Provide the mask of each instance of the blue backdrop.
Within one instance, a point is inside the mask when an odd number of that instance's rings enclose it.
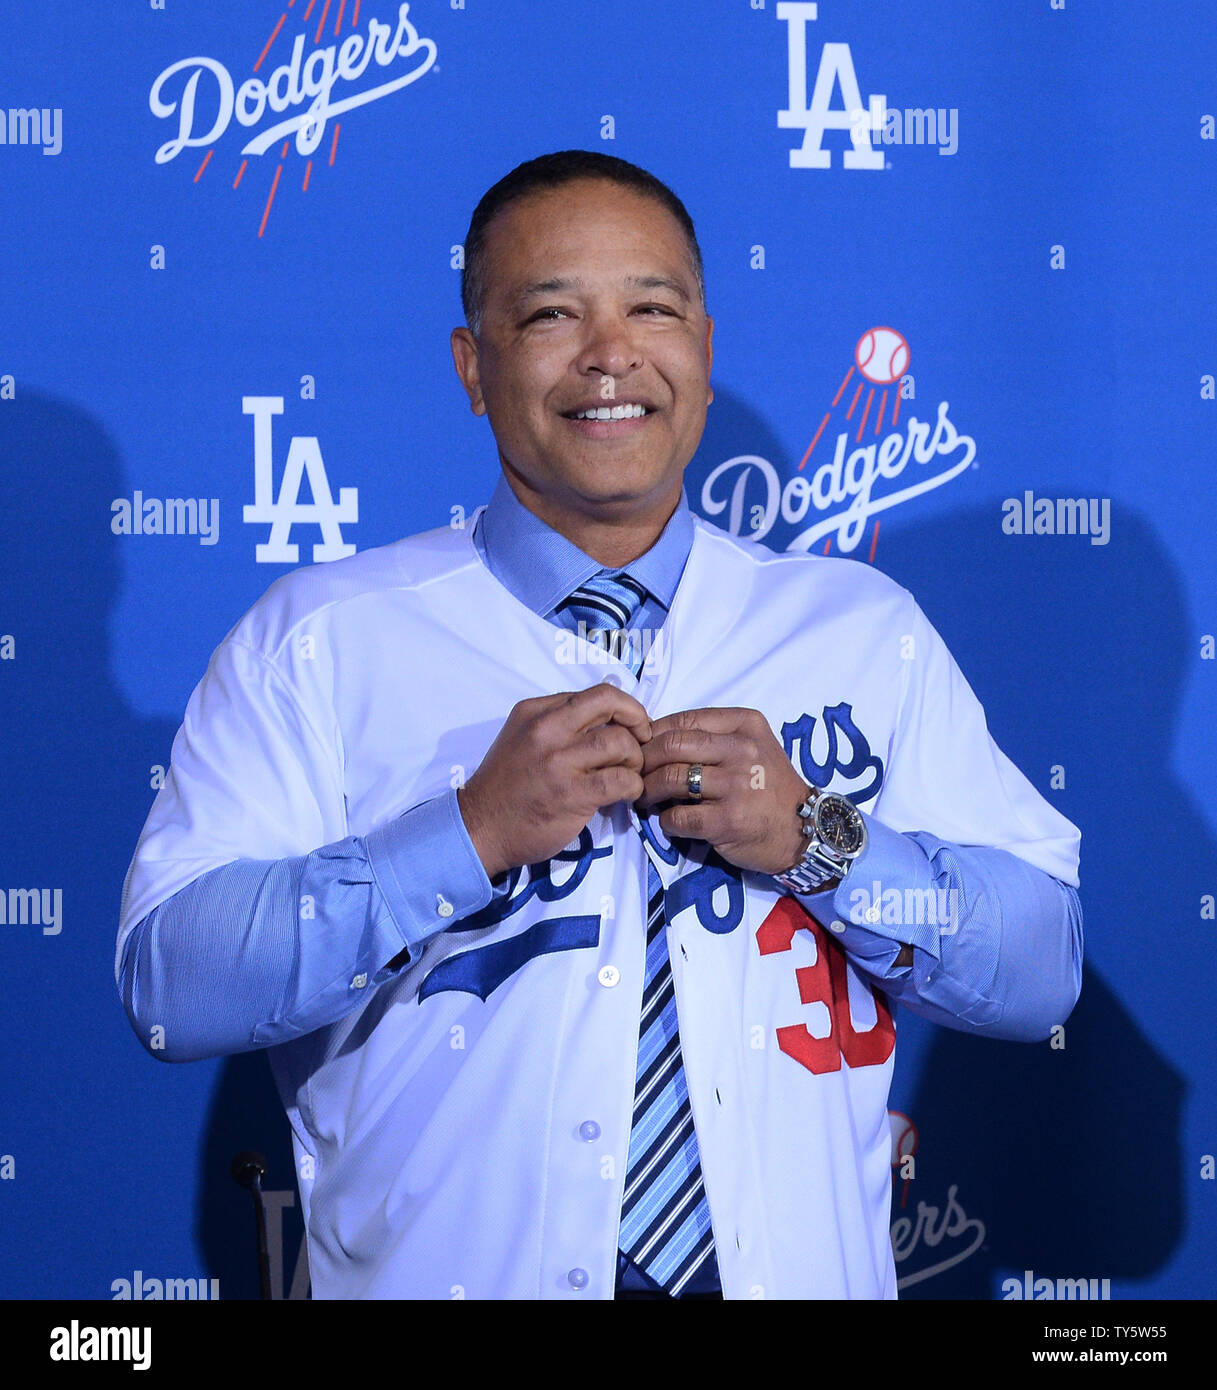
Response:
[[[892,1104],[896,1148],[917,1154],[913,1180],[894,1170],[893,1233],[903,1296],[1001,1298],[1007,1278],[1109,1278],[1111,1297],[1213,1297],[1217,1070],[1212,1044],[1215,860],[1214,293],[1217,11],[1205,4],[1027,0],[1022,4],[620,0],[612,9],[534,0],[132,0],[115,5],[11,6],[0,51],[0,881],[4,1064],[0,1090],[0,1297],[105,1297],[153,1279],[215,1280],[224,1299],[257,1292],[247,1199],[227,1176],[230,1156],[252,1146],[269,1155],[276,1287],[299,1298],[308,1286],[286,1126],[262,1055],[159,1066],[130,1033],[111,975],[121,881],[190,692],[218,640],[286,565],[256,558],[271,529],[244,517],[255,501],[253,397],[281,398],[270,454],[276,496],[292,439],[316,439],[311,488],[353,489],[340,537],[360,550],[452,520],[488,498],[498,469],[488,425],[470,414],[447,348],[459,311],[460,243],[480,193],[520,161],[562,147],[596,148],[641,164],[671,184],[693,213],[706,261],[717,395],[687,486],[695,511],[777,550],[808,545],[876,563],[915,593],[985,704],[996,741],[1081,831],[1087,962],[1083,995],[1060,1047],[982,1042],[901,1016]],[[867,448],[943,418],[938,444],[869,477]],[[321,531],[301,520],[289,534],[307,564]],[[856,346],[875,327],[894,330],[871,358]]]

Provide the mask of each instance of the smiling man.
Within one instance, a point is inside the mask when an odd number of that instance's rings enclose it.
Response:
[[[293,1130],[315,1297],[594,1299],[894,1297],[887,1106],[898,1007],[991,1038],[1042,1040],[1074,1007],[1082,971],[1077,830],[1045,802],[991,740],[977,699],[913,597],[867,565],[800,554],[777,556],[719,531],[691,513],[681,484],[711,404],[712,328],[693,223],[675,194],[642,169],[605,155],[568,150],[524,163],[482,197],[465,240],[464,315],[450,345],[472,409],[490,420],[503,476],[467,530],[440,529],[278,580],[221,644],[192,699],[125,884],[115,972],[132,1025],[155,1056],[176,1061],[266,1047]]]
[[[700,259],[671,207],[635,187],[586,178],[508,203],[492,215],[494,236],[467,247],[466,295],[471,326],[452,332],[453,355],[475,412],[490,415],[503,472],[512,492],[529,511],[606,566],[624,565],[650,549],[679,502],[684,468],[698,447],[713,394],[710,384],[712,321],[706,316]]]

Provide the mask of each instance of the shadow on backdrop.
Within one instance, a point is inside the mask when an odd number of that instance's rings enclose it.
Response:
[[[1150,1000],[1171,993],[1158,982],[1186,981],[1194,974],[1194,938],[1174,928],[1197,918],[1197,885],[1207,878],[1216,847],[1196,806],[1170,773],[1190,628],[1174,560],[1142,515],[1115,504],[1106,546],[1081,536],[1008,536],[1001,533],[1001,497],[929,520],[900,520],[881,532],[875,563],[913,592],[948,644],[984,706],[997,744],[1082,832],[1080,876],[1087,958],[1081,998],[1066,1027],[1063,1047],[991,1043],[935,1028],[908,1103],[892,1102],[912,1117],[920,1132],[923,1172],[940,1202],[955,1181],[971,1215],[985,1221],[986,1245],[965,1263],[907,1290],[907,1297],[1000,1297],[1002,1277],[1088,1278],[1134,1281],[1150,1278],[1168,1262],[1184,1234],[1184,1181],[1180,1129],[1187,1081],[1147,1037],[1147,1025],[1183,1040],[1198,1020],[1162,1012]],[[1136,805],[1146,793],[1170,831],[1138,842]],[[1121,998],[1098,971],[1099,961],[1126,987]],[[1059,496],[1083,497],[1088,490],[1061,484]],[[1050,789],[1051,769],[1060,768],[1065,787]],[[1156,983],[1135,994],[1129,988],[1149,976]],[[1166,859],[1151,851],[1150,840],[1170,849]]]
[[[197,1120],[198,1078],[157,1063],[133,1036],[114,983],[113,962],[123,876],[154,794],[152,768],[168,766],[175,723],[135,713],[112,676],[109,627],[118,594],[125,541],[110,532],[111,500],[130,493],[118,448],[101,421],[70,402],[23,390],[0,408],[0,573],[4,590],[0,631],[14,637],[14,659],[0,663],[0,706],[5,794],[0,800],[2,883],[62,892],[61,930],[46,936],[37,925],[6,926],[0,938],[9,990],[3,1017],[5,1147],[18,1156],[18,1177],[0,1225],[1,1295],[12,1298],[110,1298],[115,1280],[132,1280],[136,1268],[152,1278],[202,1278],[190,1229],[194,1188],[182,1137]]]
[[[294,1183],[286,1121],[262,1053],[225,1061],[204,1131],[198,1097],[216,1063],[165,1066],[146,1053],[131,1031],[112,978],[122,880],[153,797],[151,768],[168,765],[176,721],[144,717],[133,711],[113,678],[109,627],[118,595],[125,544],[175,545],[177,538],[126,538],[111,533],[111,501],[132,493],[117,446],[101,421],[72,403],[23,390],[0,409],[0,582],[3,586],[0,634],[14,637],[13,659],[0,662],[0,732],[5,793],[0,799],[0,883],[62,891],[61,930],[49,936],[37,924],[4,927],[0,935],[6,978],[23,984],[9,992],[0,1027],[5,1059],[3,1148],[17,1158],[18,1176],[0,1224],[0,1297],[111,1299],[113,1280],[218,1277],[221,1298],[257,1296],[257,1275],[250,1199],[228,1178],[228,1161],[240,1147],[261,1147],[272,1164],[268,1185]],[[189,1140],[200,1134],[201,1156]]]

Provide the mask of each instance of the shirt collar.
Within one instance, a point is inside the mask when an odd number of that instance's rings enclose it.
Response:
[[[473,539],[492,574],[519,600],[541,617],[547,617],[568,594],[604,567],[530,511],[516,496],[502,473],[475,530]],[[691,549],[694,531],[692,515],[683,486],[677,506],[656,543],[636,560],[612,573],[625,572],[642,584],[665,608],[669,610]]]

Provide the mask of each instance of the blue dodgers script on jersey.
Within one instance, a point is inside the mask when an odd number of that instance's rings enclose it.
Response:
[[[426,975],[419,989],[418,1002],[447,989],[472,993],[484,1000],[502,983],[534,957],[549,952],[596,946],[599,940],[600,917],[581,915],[546,918],[514,937],[448,957]],[[550,859],[509,871],[507,893],[444,930],[448,933],[468,932],[493,927],[518,911],[535,896],[542,902],[555,902],[573,893],[586,877],[594,861],[612,854],[612,846],[594,849],[591,831],[585,826],[577,841]],[[554,881],[555,866],[574,864],[567,877]],[[527,875],[521,886],[521,875]]]
[[[666,864],[674,867],[681,857],[700,863],[700,867],[681,876],[665,889],[664,902],[668,922],[688,906],[695,907],[699,925],[716,934],[725,934],[741,924],[744,913],[744,894],[741,870],[724,859],[709,845],[681,837],[667,838],[657,819],[648,815],[640,818],[641,833],[644,840]],[[715,889],[727,887],[725,910],[720,914],[715,911],[713,897]]]
[[[513,937],[447,957],[423,977],[418,1002],[444,991],[463,991],[486,1000],[493,991],[535,957],[546,953],[598,946],[601,918],[591,915],[547,917]],[[682,856],[699,864],[665,889],[665,910],[669,920],[691,906],[700,925],[713,934],[728,934],[742,923],[746,903],[741,871],[720,856],[711,846],[677,837],[670,842],[653,816],[640,819],[642,837],[659,858],[674,867]],[[823,722],[827,735],[827,756],[821,764],[812,757],[811,740],[817,719],[807,714],[782,725],[783,747],[793,762],[795,750],[803,777],[817,786],[827,786],[837,772],[849,781],[871,774],[868,784],[849,793],[855,803],[870,800],[880,791],[884,767],[853,720],[851,704],[844,702],[823,709]],[[542,902],[555,902],[572,894],[586,877],[594,861],[612,853],[612,845],[594,849],[591,831],[585,827],[576,841],[549,860],[510,870],[507,893],[444,931],[451,933],[473,932],[495,926],[518,911],[535,896]],[[843,734],[848,744],[848,759],[843,761],[837,735]],[[555,881],[555,866],[574,865],[565,877]],[[715,893],[725,888],[719,899],[720,910],[715,905]]]
[[[836,773],[849,782],[871,773],[871,779],[865,786],[848,789],[849,798],[857,804],[871,800],[882,787],[884,771],[881,759],[872,753],[869,742],[854,722],[851,703],[842,702],[823,709],[823,726],[826,734],[827,754],[823,762],[817,762],[811,751],[812,736],[817,721],[815,716],[804,714],[794,721],[782,724],[781,736],[786,753],[793,761],[796,748],[798,768],[807,781],[820,788],[827,787]],[[838,735],[844,735],[849,747],[848,761],[842,759],[838,741]]]
[[[544,953],[596,946],[599,939],[600,917],[591,915],[547,919],[532,926],[514,937],[447,958],[426,976],[419,991],[419,1002],[433,994],[447,990],[469,992],[485,1001],[493,990],[532,959]]]
[[[447,957],[426,975],[419,990],[419,1002],[444,990],[464,991],[483,999],[536,956],[550,952],[598,946],[601,918],[595,914],[546,918],[513,937]],[[702,927],[719,934],[731,931],[744,920],[744,894],[741,871],[723,860],[712,848],[678,838],[675,845],[667,841],[657,824],[642,820],[644,838],[667,863],[675,866],[684,851],[686,857],[706,851],[705,862],[673,883],[665,892],[665,908],[669,918],[692,905]],[[445,929],[449,933],[468,932],[494,926],[520,910],[534,896],[543,901],[556,901],[573,893],[586,876],[593,862],[612,853],[611,844],[595,850],[589,829],[582,830],[578,841],[549,860],[527,866],[527,880],[520,886],[521,869],[511,870],[509,892],[478,912]],[[714,891],[725,884],[727,888],[725,911],[717,913],[713,901]],[[567,877],[555,883],[553,866],[574,863],[574,868]]]

